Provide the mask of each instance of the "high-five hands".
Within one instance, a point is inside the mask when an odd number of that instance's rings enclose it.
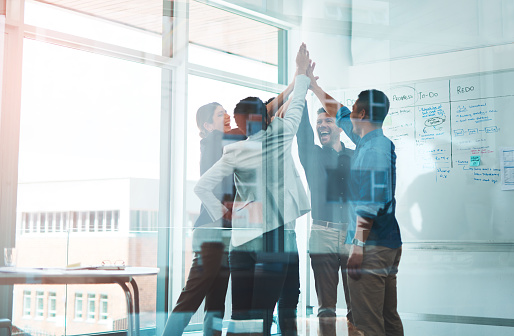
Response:
[[[306,47],[305,43],[302,43],[297,54],[296,59],[297,70],[297,74],[307,74],[307,70],[310,66],[311,61],[309,58],[309,53]]]
[[[316,85],[319,78],[319,76],[314,76],[314,71],[316,64],[317,63],[313,62],[312,63],[307,69],[306,74],[311,80],[311,84],[310,88],[312,89],[313,85]]]

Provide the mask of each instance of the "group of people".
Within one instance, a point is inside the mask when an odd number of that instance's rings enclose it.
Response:
[[[389,100],[382,91],[367,90],[360,93],[351,111],[321,89],[314,74],[315,63],[311,62],[306,46],[302,44],[296,56],[297,69],[294,80],[282,93],[265,104],[259,98],[249,97],[240,101],[233,110],[237,129],[231,129],[229,116],[219,103],[203,105],[196,114],[201,136],[201,177],[194,190],[202,202],[200,214],[194,226],[193,241],[194,258],[186,284],[166,324],[163,336],[182,335],[192,316],[205,298],[204,336],[221,335],[229,276],[232,282],[232,315],[228,323],[228,335],[270,335],[275,305],[278,312],[278,326],[282,335],[297,335],[296,314],[300,291],[299,262],[295,231],[295,220],[311,210],[312,220],[309,249],[318,300],[319,335],[336,335],[336,316],[337,288],[341,274],[347,308],[348,335],[403,335],[403,326],[397,311],[396,277],[401,254],[401,236],[395,213],[396,155],[394,145],[382,132],[382,123],[389,110]],[[304,98],[310,88],[324,106],[318,110],[316,129],[321,146],[316,145]],[[311,196],[309,201],[290,150],[296,135],[299,158],[305,172]],[[339,139],[343,130],[356,145],[355,150],[347,149]]]

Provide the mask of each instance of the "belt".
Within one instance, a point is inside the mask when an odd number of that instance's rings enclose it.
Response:
[[[326,221],[319,220],[313,219],[313,224],[316,225],[324,227],[331,228],[343,231],[343,230],[347,230],[348,224],[349,223],[337,223]]]

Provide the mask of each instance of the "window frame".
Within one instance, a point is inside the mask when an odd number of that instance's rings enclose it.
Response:
[[[99,305],[99,310],[98,308],[99,315],[98,317],[99,321],[105,321],[109,319],[108,310],[109,312],[108,304],[109,306],[108,295],[109,294],[100,294]],[[105,312],[104,309],[104,303],[105,305]]]
[[[57,293],[52,291],[50,291],[49,293],[48,291],[47,311],[47,319],[51,320],[56,319],[57,313]],[[52,302],[54,305],[54,307],[52,307]]]
[[[37,290],[39,291],[36,291],[35,310],[35,316],[34,314],[35,319],[43,319],[44,317],[45,297],[45,292],[41,290]]]
[[[74,301],[74,320],[83,320],[84,314],[84,302],[83,293],[81,292],[75,292]]]
[[[87,294],[86,311],[86,321],[90,322],[94,322],[96,319],[96,294],[94,293],[89,293]]]
[[[22,310],[23,308],[23,312],[22,314],[23,318],[30,318],[32,314],[32,292],[28,290],[24,290],[23,293],[23,305]]]
[[[173,111],[182,109],[187,106],[187,91],[171,90],[175,87],[186,87],[188,73],[193,73],[199,76],[275,93],[283,91],[286,76],[279,76],[278,84],[259,81],[232,73],[228,73],[187,63],[188,33],[187,24],[187,12],[188,4],[183,2],[171,2],[173,8],[169,8],[170,2],[163,0],[164,7],[163,34],[163,55],[152,54],[51,30],[24,24],[24,0],[7,1],[6,10],[6,44],[11,48],[4,59],[4,70],[8,64],[9,71],[4,71],[2,80],[13,77],[20,81],[9,87],[15,94],[2,96],[2,106],[9,106],[14,116],[11,125],[3,122],[0,135],[18,139],[20,131],[19,126],[21,94],[21,62],[23,58],[23,39],[30,39],[106,56],[157,67],[162,70],[162,89],[172,94],[161,96],[161,158],[158,224],[158,268],[169,270],[158,276],[157,288],[158,292],[156,306],[157,312],[168,312],[176,299],[170,295],[173,291],[169,288],[180,286],[178,279],[173,279],[173,270],[182,267],[181,262],[175,268],[173,255],[170,258],[170,246],[183,235],[181,230],[171,229],[169,223],[177,220],[184,222],[183,204],[181,198],[186,178],[183,164],[186,157],[185,146],[184,119]],[[0,182],[3,187],[7,182],[10,187],[5,189],[7,195],[0,205],[8,211],[2,211],[2,222],[17,223],[9,218],[16,217],[16,209],[17,185],[10,182],[17,179],[19,142],[4,142],[1,146],[8,151],[7,162],[15,162],[0,174]],[[294,25],[239,6],[217,1],[209,1],[209,5],[283,29],[291,29]],[[80,214],[77,210],[61,214],[59,231],[57,226],[55,213],[51,225],[54,232],[80,232],[82,228]],[[32,218],[29,214],[28,225],[30,233],[42,233],[41,218]],[[15,244],[16,224],[2,230],[10,244]],[[111,224],[111,233],[119,230],[119,211],[114,211]],[[158,314],[157,322],[158,330],[164,328],[165,314]],[[7,298],[7,306],[12,307],[12,295],[7,295],[1,290],[0,295]],[[287,70],[287,64],[281,64],[279,60],[279,74]],[[286,52],[289,47],[285,44],[279,45],[279,52]],[[82,311],[79,319],[84,319],[82,296]],[[182,13],[174,18],[173,13]],[[0,308],[0,315],[6,315]]]

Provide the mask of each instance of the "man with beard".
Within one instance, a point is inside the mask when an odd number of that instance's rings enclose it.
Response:
[[[351,164],[349,188],[350,200],[350,219],[346,241],[351,246],[347,263],[348,273],[348,287],[351,301],[352,323],[366,336],[382,335],[391,336],[403,336],[403,325],[397,310],[397,274],[402,251],[402,244],[399,226],[395,215],[396,157],[394,144],[383,134],[382,125],[388,113],[390,104],[388,97],[381,91],[375,89],[362,91],[352,107],[351,111],[326,93],[317,83],[313,71],[315,64],[308,68],[308,75],[311,79],[311,88],[330,116],[336,119],[337,124],[356,145]]]
[[[318,299],[319,333],[324,336],[336,336],[336,314],[337,290],[340,269],[348,312],[347,316],[349,329],[351,329],[351,313],[347,282],[346,264],[348,256],[345,244],[348,222],[348,207],[347,202],[348,180],[352,150],[347,149],[340,140],[342,129],[337,126],[335,118],[328,115],[323,108],[319,108],[316,124],[316,129],[322,148],[314,143],[314,134],[309,121],[307,108],[305,107],[297,136],[298,150],[301,163],[304,168],[307,180],[311,193],[311,213],[313,219],[309,244],[309,250],[315,282],[315,287]]]

